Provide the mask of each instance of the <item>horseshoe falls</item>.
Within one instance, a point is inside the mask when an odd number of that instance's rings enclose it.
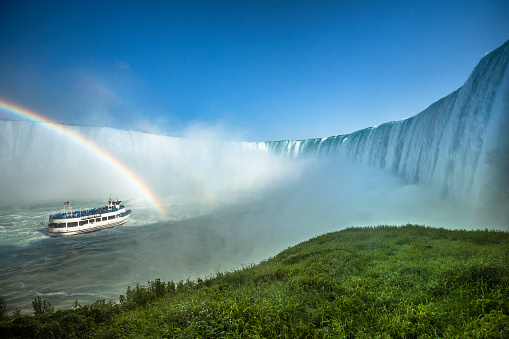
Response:
[[[316,139],[277,141],[258,144],[260,147],[284,156],[295,157],[318,155],[325,157],[343,157],[355,163],[386,170],[404,179],[406,183],[430,186],[439,191],[437,198],[449,200],[465,206],[465,213],[471,213],[473,218],[482,222],[481,214],[488,220],[507,225],[509,221],[509,75],[508,67],[509,53],[509,41],[502,46],[484,56],[462,87],[434,103],[421,113],[407,119],[387,123],[348,134]]]
[[[194,279],[262,260],[288,247],[322,233],[347,227],[411,223],[450,228],[485,228],[509,230],[509,41],[483,57],[463,86],[415,116],[348,134],[316,139],[256,142],[234,142],[209,139],[172,137],[103,127],[53,125],[39,122],[0,120],[0,294],[7,302],[8,312],[17,309],[30,314],[33,297],[40,296],[57,308],[70,308],[77,298],[81,304],[103,299],[116,300],[127,288],[159,278],[163,281]],[[110,195],[121,200],[133,211],[129,222],[123,226],[90,234],[61,238],[49,238],[40,222],[47,223],[49,214],[61,211],[63,202],[70,201],[74,209],[102,206]]]
[[[425,111],[406,119],[387,123],[348,134],[316,139],[256,142],[232,142],[195,138],[180,138],[103,127],[65,126],[71,132],[55,133],[57,129],[47,124],[22,121],[0,121],[0,206],[15,206],[46,201],[93,200],[112,194],[137,204],[147,210],[146,221],[161,221],[156,210],[165,210],[172,220],[223,208],[229,208],[230,204],[258,199],[266,203],[276,198],[291,205],[320,206],[320,215],[328,214],[330,209],[342,209],[345,213],[331,216],[328,226],[412,222],[449,226],[451,221],[458,227],[507,227],[509,206],[509,133],[509,41],[484,56],[461,88],[432,104]],[[96,145],[95,150],[71,137],[73,133]],[[322,196],[322,200],[302,201],[297,197]],[[449,218],[428,218],[439,213]],[[119,161],[113,167],[110,155]],[[418,191],[418,200],[408,191]],[[126,177],[126,168],[133,174]],[[370,213],[359,212],[370,208]]]

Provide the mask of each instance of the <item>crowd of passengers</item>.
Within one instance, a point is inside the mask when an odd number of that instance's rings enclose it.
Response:
[[[113,207],[112,211],[108,210],[108,206],[86,210],[63,213],[53,214],[55,215],[50,215],[50,219],[59,219],[74,218],[93,215],[106,213],[110,212],[114,212],[124,208],[124,205],[120,205],[118,209]]]

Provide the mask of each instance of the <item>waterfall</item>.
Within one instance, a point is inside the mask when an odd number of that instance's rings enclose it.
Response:
[[[407,183],[433,188],[438,193],[437,198],[455,202],[480,213],[498,215],[502,223],[509,221],[509,86],[509,42],[483,57],[463,86],[413,117],[368,128],[348,134],[315,139],[256,142],[231,142],[203,141],[101,127],[68,126],[68,128],[90,140],[116,158],[135,173],[154,190],[186,193],[190,190],[211,200],[239,191],[248,192],[271,186],[289,176],[298,177],[298,171],[287,164],[287,159],[317,157],[329,159],[342,159],[369,168],[379,168],[402,179]],[[106,163],[88,150],[41,124],[19,121],[2,120],[0,124],[0,182],[2,203],[9,201],[35,201],[48,198],[69,200],[69,194],[90,196],[106,190],[134,196],[128,189],[129,183]]]
[[[509,187],[493,187],[493,182],[504,182],[500,169],[507,166],[507,143],[508,135],[507,128],[500,127],[506,125],[509,115],[508,96],[509,74],[508,68],[509,58],[509,41],[500,47],[483,57],[463,86],[447,96],[439,100],[417,115],[403,120],[390,122],[374,127],[368,128],[349,134],[317,139],[273,141],[256,144],[262,149],[267,149],[277,154],[292,157],[315,155],[330,157],[343,157],[351,161],[388,170],[404,179],[409,183],[420,183],[440,188],[443,196],[456,201],[462,201],[466,199],[483,200],[483,195],[493,191],[507,191]],[[492,176],[498,173],[496,180]]]

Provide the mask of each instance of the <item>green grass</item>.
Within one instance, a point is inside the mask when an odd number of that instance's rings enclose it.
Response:
[[[169,338],[272,338],[276,337],[301,338],[509,338],[509,233],[489,230],[476,231],[454,230],[407,225],[402,227],[382,226],[371,228],[352,228],[319,236],[290,248],[257,265],[247,266],[231,272],[218,272],[214,278],[176,283],[156,280],[144,286],[129,287],[118,303],[99,301],[93,305],[77,306],[72,310],[47,311],[30,316],[1,316],[0,332],[12,337],[83,337],[106,338],[140,337]]]

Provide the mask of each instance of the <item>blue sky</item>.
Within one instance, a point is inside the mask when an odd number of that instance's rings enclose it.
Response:
[[[374,125],[415,115],[437,100],[462,86],[481,57],[509,40],[509,6],[506,1],[245,1],[148,1],[2,1],[0,5],[0,98],[25,107],[63,123],[126,128],[176,135],[185,134],[197,126],[222,130],[233,137],[248,140],[302,139],[343,134]],[[14,118],[0,111],[0,118]]]

